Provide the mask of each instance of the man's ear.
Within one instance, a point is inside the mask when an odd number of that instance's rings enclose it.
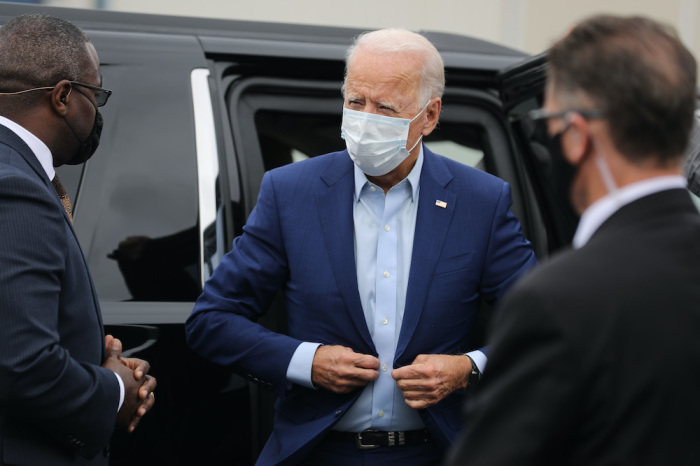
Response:
[[[441,110],[441,105],[442,103],[441,98],[437,97],[430,100],[425,110],[427,118],[426,117],[426,122],[422,130],[422,135],[427,136],[433,131],[437,124]]]
[[[51,94],[51,101],[54,108],[60,115],[64,116],[67,112],[67,105],[70,100],[70,95],[72,90],[72,86],[68,80],[62,80],[55,86]]]
[[[589,152],[591,147],[590,127],[587,120],[582,116],[576,113],[571,113],[568,122],[569,128],[562,137],[562,144],[565,145],[564,155],[572,165],[578,166]]]

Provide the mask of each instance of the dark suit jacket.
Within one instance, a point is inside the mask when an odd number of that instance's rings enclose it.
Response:
[[[583,248],[561,254],[525,278],[509,295],[495,317],[490,356],[481,385],[468,412],[468,426],[453,456],[452,465],[700,465],[700,286],[700,218],[686,191],[678,188],[650,195],[623,207],[606,221]]]
[[[0,297],[0,464],[84,464],[84,456],[96,456],[94,463],[107,463],[101,451],[107,444],[115,423],[120,387],[113,372],[99,367],[105,356],[102,323],[97,297],[86,263],[69,219],[50,181],[35,156],[21,139],[5,127],[0,126]]]
[[[260,465],[299,461],[350,407],[361,391],[346,396],[294,386],[290,390],[285,375],[293,353],[302,341],[346,346],[365,354],[377,354],[366,324],[357,285],[353,232],[353,164],[345,150],[276,169],[264,175],[259,200],[245,227],[243,235],[235,240],[233,250],[224,258],[205,287],[186,326],[188,342],[196,352],[217,363],[230,366],[271,389],[278,395],[273,433],[259,459]],[[416,227],[404,317],[393,367],[409,365],[418,354],[456,354],[468,351],[480,298],[497,299],[519,274],[535,263],[534,255],[511,209],[510,187],[498,178],[439,156],[424,149]],[[438,404],[420,413],[427,427],[441,443],[450,444],[461,424],[459,409],[465,394],[456,392]],[[284,290],[289,335],[274,334],[253,322],[268,309],[278,289]],[[445,209],[435,205],[438,199],[446,203]]]

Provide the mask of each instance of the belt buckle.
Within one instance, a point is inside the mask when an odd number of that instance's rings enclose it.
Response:
[[[405,432],[400,431],[398,432],[387,432],[388,436],[388,445],[389,447],[406,445]]]
[[[381,445],[370,444],[366,444],[362,443],[362,436],[364,432],[359,432],[356,437],[355,440],[355,445],[357,449],[364,450],[374,449],[380,447]],[[374,432],[376,431],[370,430],[366,431],[367,432]]]

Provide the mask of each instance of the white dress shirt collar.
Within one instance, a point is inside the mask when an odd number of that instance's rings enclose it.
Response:
[[[49,148],[37,137],[23,127],[11,120],[4,117],[0,116],[0,123],[12,131],[25,142],[32,151],[40,163],[47,175],[49,180],[53,180],[55,174],[55,170],[53,166],[53,158]]]
[[[414,166],[405,180],[408,180],[411,189],[413,202],[416,202],[419,191],[419,185],[421,172],[424,158],[423,151],[423,145],[421,143],[418,157]],[[355,202],[359,202],[362,189],[366,183],[370,183],[366,176],[358,166],[353,161],[355,186]]]
[[[661,191],[686,187],[687,181],[682,175],[673,175],[656,177],[634,183],[620,188],[613,193],[607,195],[592,204],[582,215],[571,245],[576,249],[583,247],[603,223],[622,207],[638,199]]]

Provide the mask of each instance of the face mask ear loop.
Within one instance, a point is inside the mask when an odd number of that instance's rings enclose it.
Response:
[[[609,195],[613,195],[617,192],[618,188],[617,184],[602,151],[596,143],[595,139],[592,139],[591,143],[594,151],[595,151],[594,160],[597,170]]]
[[[595,153],[594,157],[594,162],[609,195],[610,194],[614,194],[618,189],[618,188],[611,171],[605,159],[597,145],[595,139],[591,138],[591,144]],[[567,114],[566,122],[567,124],[566,131],[570,124],[570,120]]]
[[[594,138],[591,138],[591,144],[595,152],[594,159],[595,164],[604,184],[608,194],[614,194],[618,189],[618,188],[613,175],[605,158],[602,150],[600,150]]]
[[[425,110],[430,103],[430,99],[421,110],[411,121],[412,122]],[[408,150],[409,154],[418,144],[422,139],[423,135],[421,134],[414,145]]]
[[[415,148],[422,139],[423,135],[421,134],[419,138],[417,140],[415,144],[409,149],[408,150],[409,153]]]
[[[609,194],[615,193],[619,189],[615,181],[611,171],[608,165],[603,156],[598,153],[596,148],[596,154],[594,158],[595,163],[598,171]]]
[[[411,122],[412,122],[420,116],[430,103],[430,99],[425,105],[410,121]]]

